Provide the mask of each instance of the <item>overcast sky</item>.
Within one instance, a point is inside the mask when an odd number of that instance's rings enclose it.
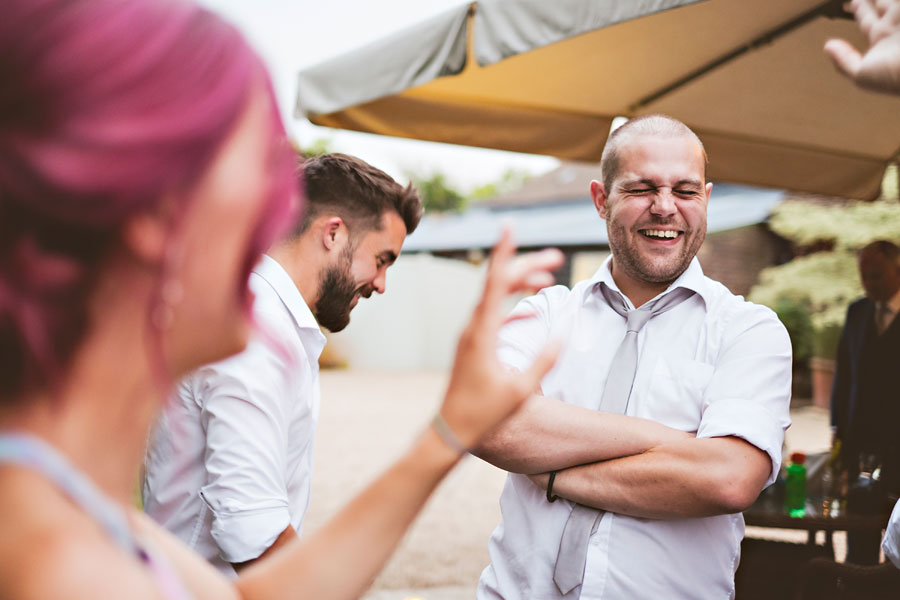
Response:
[[[342,53],[424,19],[450,7],[461,4],[461,0],[200,0],[234,23],[244,32],[269,65],[288,132],[304,146],[319,138],[330,138],[334,150],[357,155],[404,181],[408,170],[426,176],[436,171],[444,172],[451,182],[465,192],[478,185],[496,180],[509,168],[523,169],[536,174],[550,170],[558,163],[551,158],[386,137],[317,127],[305,120],[293,118],[296,74],[301,68]]]

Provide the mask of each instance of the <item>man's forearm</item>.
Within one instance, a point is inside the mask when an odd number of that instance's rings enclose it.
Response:
[[[686,440],[658,447],[639,455],[571,468],[557,473],[553,488],[554,494],[578,503],[617,513],[636,517],[665,519],[708,516],[741,512],[754,501],[763,487],[771,471],[771,461],[767,454],[740,438],[723,437]],[[537,486],[546,487],[547,475],[532,477]]]
[[[535,395],[529,399],[525,406],[484,441],[474,452],[477,456],[505,470],[516,473],[531,474],[564,469],[569,467],[637,454],[660,445],[691,438],[692,434],[673,429],[649,420],[601,412],[572,405],[553,399]]]

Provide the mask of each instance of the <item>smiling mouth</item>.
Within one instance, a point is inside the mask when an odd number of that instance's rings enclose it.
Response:
[[[648,239],[657,240],[669,240],[677,238],[683,235],[684,231],[674,230],[648,229],[642,229],[638,232]]]

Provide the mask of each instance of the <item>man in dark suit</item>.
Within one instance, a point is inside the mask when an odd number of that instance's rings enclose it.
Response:
[[[866,246],[859,252],[859,271],[866,296],[850,305],[839,345],[836,373],[832,393],[832,421],[837,439],[841,440],[843,462],[848,471],[850,484],[855,481],[860,469],[860,460],[871,456],[873,465],[882,465],[881,481],[885,491],[895,496],[900,490],[900,388],[898,384],[900,368],[900,319],[895,318],[900,308],[900,248],[891,242],[877,241]],[[850,541],[848,561],[856,555],[862,562],[869,562],[855,551],[860,546]]]
[[[869,46],[863,54],[844,40],[828,40],[824,50],[834,61],[838,69],[858,85],[871,90],[900,95],[900,0],[852,0],[851,7],[863,33],[868,38]],[[900,500],[893,511],[882,546],[886,556],[900,569]],[[847,423],[845,414],[843,423]]]

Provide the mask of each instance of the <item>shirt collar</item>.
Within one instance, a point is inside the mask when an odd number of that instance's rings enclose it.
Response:
[[[708,306],[711,299],[711,291],[707,280],[704,275],[698,259],[694,257],[685,271],[663,292],[656,297],[680,287],[688,289],[698,294],[703,299],[704,304]],[[593,297],[600,294],[599,285],[603,283],[617,292],[621,293],[611,274],[611,267],[612,255],[610,255],[590,279],[585,289],[583,303],[587,302]],[[622,294],[626,299],[629,308],[633,308],[631,302]]]
[[[900,309],[900,288],[885,304],[890,311],[892,315],[896,315]]]
[[[310,329],[321,330],[313,314],[293,281],[281,265],[274,258],[264,254],[253,270],[253,273],[265,280],[275,291],[287,308],[299,329]]]

